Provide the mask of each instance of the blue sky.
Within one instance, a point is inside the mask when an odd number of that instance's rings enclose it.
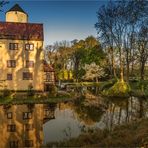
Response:
[[[45,45],[50,44],[52,44],[57,41],[67,40],[70,41],[74,39],[83,39],[90,35],[97,36],[97,33],[94,27],[94,23],[95,24],[97,20],[96,13],[100,6],[106,3],[108,1],[98,0],[97,1],[91,0],[87,1],[83,0],[80,1],[76,0],[74,1],[70,0],[68,1],[58,0],[53,1],[49,0],[44,1],[44,0],[40,1],[32,0],[33,1],[27,0],[23,0],[17,1],[13,0],[9,0],[9,4],[5,5],[3,9],[4,12],[0,13],[0,21],[5,21],[5,12],[9,9],[16,3],[17,3],[28,13],[29,17],[29,22],[38,23],[43,23],[44,25],[44,37],[45,41],[44,43]]]

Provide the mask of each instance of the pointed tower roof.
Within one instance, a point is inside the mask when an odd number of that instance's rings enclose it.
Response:
[[[6,12],[13,11],[17,11],[22,12],[26,14],[28,14],[17,4],[16,4]]]

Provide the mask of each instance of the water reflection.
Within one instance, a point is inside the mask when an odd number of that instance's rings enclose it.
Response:
[[[50,120],[54,118],[54,110],[55,106],[53,104],[52,106],[40,104],[37,104],[33,105],[6,105],[0,106],[0,137],[1,141],[0,144],[0,148],[9,148],[33,147],[41,147],[41,146],[43,142],[43,124]]]
[[[147,118],[148,116],[148,104],[147,100],[140,99],[132,97],[128,99],[121,98],[123,99],[115,98],[117,99],[111,99],[103,98],[104,102],[103,100],[100,105],[96,106],[91,106],[85,105],[85,100],[80,101],[73,103],[63,103],[59,104],[55,111],[55,120],[48,122],[44,125],[44,130],[45,135],[44,142],[46,143],[48,142],[59,141],[73,137],[77,137],[80,133],[85,132],[89,130],[95,130],[95,128],[102,128],[100,129],[106,128],[109,130],[113,129],[114,125],[118,125],[124,123],[131,122],[129,121],[134,121],[140,118]],[[52,133],[52,135],[49,134]]]
[[[110,130],[117,124],[128,123],[126,122],[134,121],[140,118],[148,118],[148,101],[146,100],[132,97],[128,99],[112,99],[102,98],[101,104],[93,105],[89,105],[86,101],[88,100],[82,99],[75,101],[77,102],[72,102],[56,104],[42,104],[6,105],[0,106],[0,138],[2,142],[0,144],[0,148],[25,147],[33,147],[37,148],[42,146],[49,142],[59,141],[79,136],[82,132],[86,132],[89,130],[95,130],[95,128],[107,128]]]
[[[127,123],[131,121],[135,121],[140,118],[147,118],[148,116],[148,111],[147,109],[148,105],[148,101],[141,98],[140,99],[133,97],[131,97],[127,99],[118,99],[120,98],[112,99],[107,99],[108,101],[108,108],[105,113],[102,119],[105,125],[105,127],[109,129],[110,130],[112,129],[114,125],[118,125],[123,123]]]

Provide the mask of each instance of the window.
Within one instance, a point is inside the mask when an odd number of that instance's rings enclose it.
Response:
[[[26,44],[25,46],[25,50],[32,51],[34,50],[34,44]]]
[[[29,72],[23,72],[23,80],[32,80],[33,78],[33,74]]]
[[[23,112],[23,119],[31,119],[32,117],[32,113],[30,112]]]
[[[30,68],[29,67],[33,68],[34,66],[34,61],[31,61],[27,60],[26,63],[26,68]]]
[[[13,115],[12,112],[8,112],[7,115],[7,119],[12,119]]]
[[[49,73],[50,72],[47,73],[46,71],[46,80],[45,78],[46,82],[52,81],[51,76],[51,72]]]
[[[16,130],[16,125],[14,124],[11,124],[7,125],[7,131],[10,132],[15,132]]]
[[[18,141],[10,141],[9,144],[10,148],[18,148]]]
[[[33,140],[25,140],[25,147],[33,147]]]
[[[25,129],[26,131],[33,130],[33,125],[31,124],[25,124]]]
[[[12,74],[7,74],[7,80],[12,80]]]
[[[44,110],[44,115],[45,117],[49,117],[51,115],[51,111],[47,109]]]
[[[16,66],[16,61],[14,60],[7,60],[7,67],[11,68],[15,68]]]
[[[48,118],[53,119],[55,118],[54,113],[54,112],[48,109],[45,109],[44,112],[44,118],[47,118],[50,119]]]
[[[18,50],[18,43],[10,43],[9,45],[9,49],[12,50]]]

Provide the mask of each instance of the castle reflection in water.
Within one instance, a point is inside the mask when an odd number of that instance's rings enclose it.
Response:
[[[51,105],[45,104],[25,104],[21,105],[4,105],[0,106],[0,137],[1,141],[0,144],[0,148],[16,148],[29,147],[33,147],[38,148],[39,146],[40,148],[43,143],[43,124],[50,120],[54,118],[54,110],[56,106],[55,104],[49,104]]]

